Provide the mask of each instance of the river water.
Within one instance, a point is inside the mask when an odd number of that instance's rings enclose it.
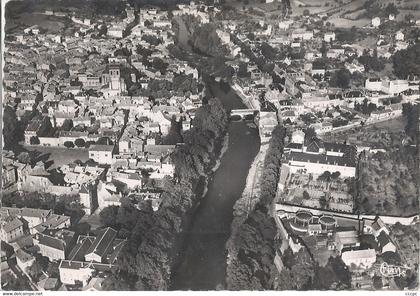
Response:
[[[208,183],[208,190],[194,213],[190,228],[185,237],[184,246],[180,254],[179,265],[173,272],[171,290],[212,290],[225,287],[227,253],[225,245],[230,235],[230,229],[233,216],[233,206],[240,197],[245,185],[248,171],[259,149],[259,139],[258,130],[245,122],[230,122],[228,132],[229,136],[228,147],[221,160],[220,165]],[[211,89],[214,95],[219,98],[228,110],[246,108],[239,97],[232,91],[225,92],[217,82],[210,82],[207,86]]]

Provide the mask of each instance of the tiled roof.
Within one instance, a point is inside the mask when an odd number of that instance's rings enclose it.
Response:
[[[10,221],[5,223],[2,227],[4,232],[8,233],[18,228],[23,226],[23,224],[18,218],[14,218],[14,219]]]
[[[381,231],[381,232],[377,238],[378,242],[380,247],[382,248],[388,244],[388,243],[392,243],[392,242],[388,235],[383,231]]]
[[[344,156],[336,156],[321,154],[313,154],[293,151],[289,151],[284,153],[284,161],[295,161],[313,163],[317,163],[335,165],[352,167],[356,167],[356,162],[354,159]]]
[[[117,231],[109,227],[108,228],[102,229],[91,246],[90,247],[87,252],[87,254],[93,253],[99,255],[97,256],[103,257],[106,253],[108,250],[108,248],[115,238],[117,233]]]

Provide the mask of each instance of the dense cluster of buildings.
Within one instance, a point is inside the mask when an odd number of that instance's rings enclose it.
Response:
[[[2,151],[2,185],[5,192],[34,192],[77,197],[87,218],[110,206],[120,206],[123,197],[151,201],[153,210],[159,210],[163,179],[174,177],[175,169],[171,156],[178,143],[164,141],[169,135],[190,129],[197,109],[201,106],[205,91],[198,69],[170,55],[170,49],[174,42],[173,19],[186,14],[203,25],[216,20],[216,33],[229,55],[227,65],[234,69],[231,79],[232,87],[248,107],[244,114],[254,116],[259,130],[262,147],[266,148],[273,131],[279,122],[294,130],[284,149],[275,216],[282,240],[281,252],[290,247],[294,253],[307,246],[315,256],[322,252],[340,256],[347,266],[364,269],[372,268],[381,253],[398,251],[386,224],[378,217],[353,217],[354,203],[350,190],[357,175],[359,147],[343,143],[326,142],[315,136],[309,138],[302,132],[310,127],[319,135],[387,120],[402,115],[402,103],[419,101],[419,77],[400,79],[380,76],[366,70],[359,58],[366,55],[387,60],[395,53],[408,47],[413,41],[406,38],[404,30],[395,28],[389,36],[378,36],[376,51],[338,40],[335,30],[320,16],[288,18],[225,19],[223,11],[216,6],[192,3],[179,5],[171,12],[151,7],[135,9],[127,5],[123,17],[96,17],[64,11],[44,11],[44,15],[66,19],[71,27],[52,34],[40,25],[18,28],[5,41],[4,93],[3,105],[11,108],[24,128],[21,145],[29,150],[61,151],[54,169],[45,161],[24,160],[11,151]],[[113,228],[96,229],[95,235],[81,235],[72,230],[69,216],[55,214],[54,210],[8,207],[1,207],[1,240],[12,247],[19,268],[39,290],[101,290],[105,275],[114,269],[117,256],[126,243]],[[58,276],[42,275],[36,283],[29,274],[33,264],[38,264],[41,256],[58,265]],[[363,80],[357,87],[352,81],[347,89],[329,83],[343,70]],[[370,28],[377,28],[382,20],[374,18]],[[368,248],[362,241],[367,235],[372,239]],[[5,260],[6,254],[2,254],[2,272]]]
[[[54,168],[45,160],[34,161],[32,153],[24,161],[19,154],[4,150],[2,154],[2,184],[5,192],[26,194],[32,192],[77,197],[86,217],[95,215],[108,206],[119,206],[123,197],[132,198],[135,204],[143,200],[150,200],[153,210],[158,211],[164,178],[173,177],[175,170],[171,155],[178,143],[164,141],[170,133],[180,133],[191,128],[196,109],[201,106],[204,90],[198,70],[170,55],[168,48],[174,41],[171,16],[167,11],[152,7],[137,9],[127,6],[123,17],[96,17],[81,12],[76,15],[73,11],[44,11],[39,14],[71,22],[69,28],[51,34],[42,24],[15,30],[5,44],[4,106],[12,108],[17,120],[25,123],[21,144],[30,151],[49,149],[63,155],[63,159],[53,156]],[[32,285],[41,290],[54,290],[75,287],[86,290],[101,290],[105,272],[110,272],[125,241],[118,238],[116,230],[108,228],[97,231],[95,236],[82,236],[71,230],[70,217],[57,215],[51,210],[2,207],[1,239],[13,247],[19,268],[28,275],[30,268],[39,261],[38,254],[59,265],[59,277],[42,277]],[[209,14],[198,5],[179,5],[172,15],[188,14],[199,18],[201,23],[209,22]]]

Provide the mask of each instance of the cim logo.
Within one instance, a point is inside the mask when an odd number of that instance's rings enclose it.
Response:
[[[383,262],[380,267],[380,272],[383,276],[388,277],[396,277],[403,276],[406,274],[406,270],[408,270],[408,268],[401,266],[389,265],[385,262]]]

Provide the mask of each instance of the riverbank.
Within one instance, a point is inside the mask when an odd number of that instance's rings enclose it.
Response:
[[[260,149],[250,167],[246,181],[246,184],[240,199],[238,199],[234,206],[234,221],[232,225],[233,229],[234,224],[238,224],[236,219],[243,217],[242,221],[246,216],[253,208],[258,201],[258,197],[260,193],[260,179],[262,171],[262,167],[266,153],[268,148],[268,144],[260,145]]]
[[[258,130],[244,122],[230,122],[228,132],[221,150],[222,157],[214,164],[213,169],[214,174],[209,179],[204,196],[199,199],[198,206],[191,215],[191,225],[186,229],[184,246],[185,247],[179,255],[178,260],[179,265],[172,271],[171,290],[212,290],[225,288],[227,254],[225,246],[231,231],[230,227],[233,217],[233,206],[242,193],[245,186],[249,168],[259,149],[259,141]],[[231,89],[223,89],[220,84],[213,80],[208,82],[209,90],[212,96],[219,98],[226,110],[244,108],[241,100]]]

